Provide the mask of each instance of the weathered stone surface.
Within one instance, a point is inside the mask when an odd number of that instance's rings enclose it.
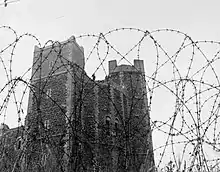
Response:
[[[24,137],[24,128],[23,126],[21,127],[9,129],[9,128],[7,125],[3,124],[1,124],[0,131],[1,135],[0,136],[0,171],[5,172],[9,171],[13,171],[18,172],[22,170],[22,157],[23,153]]]
[[[104,81],[97,81],[88,77],[84,70],[84,60],[81,48],[74,42],[65,44],[64,49],[58,54],[54,51],[50,55],[51,47],[47,48],[41,54],[35,52],[34,63],[43,53],[43,58],[49,61],[41,66],[42,70],[38,70],[34,68],[32,83],[32,91],[29,98],[28,111],[25,124],[26,129],[24,140],[24,155],[22,159],[24,171],[61,171],[108,171],[132,171],[132,172],[149,169],[154,166],[153,151],[151,133],[146,91],[146,85],[144,79],[144,72],[143,61],[139,60],[135,60],[134,66],[126,65],[117,66],[116,61],[110,62],[110,72]],[[47,66],[56,59],[60,61],[56,63],[55,68],[60,69],[50,73]],[[67,60],[62,64],[62,59]],[[49,53],[46,59],[44,55]]]

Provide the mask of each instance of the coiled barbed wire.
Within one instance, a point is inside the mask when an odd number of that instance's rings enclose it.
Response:
[[[153,31],[143,30],[136,28],[119,28],[105,33],[81,35],[76,37],[77,42],[82,42],[82,46],[89,39],[96,43],[84,47],[86,53],[85,57],[86,67],[93,66],[89,73],[107,77],[106,65],[109,59],[115,58],[119,63],[123,62],[132,65],[131,59],[135,58],[145,60],[145,73],[144,77],[146,81],[148,101],[151,117],[151,129],[153,133],[154,152],[156,165],[157,169],[161,169],[168,163],[167,159],[176,166],[172,167],[178,170],[185,168],[188,171],[212,171],[219,168],[219,158],[213,157],[213,152],[218,155],[220,151],[220,132],[219,128],[220,86],[218,66],[220,50],[220,42],[216,41],[200,41],[194,40],[188,35],[180,31],[172,29],[160,29]],[[14,76],[12,64],[16,55],[15,51],[19,44],[26,37],[33,39],[39,47],[43,49],[48,45],[52,46],[51,50],[59,54],[62,49],[62,45],[60,42],[51,40],[42,45],[36,36],[28,33],[18,36],[16,31],[7,26],[1,26],[0,31],[3,29],[10,31],[14,37],[14,41],[4,47],[0,47],[0,59],[6,81],[6,83],[1,83],[0,93],[2,100],[0,108],[0,112],[1,116],[7,117],[7,109],[11,99],[13,102],[17,116],[18,126],[22,126],[21,113],[25,113],[23,108],[25,101],[25,96],[32,88],[30,80],[25,78],[35,64],[27,69],[21,76]],[[139,38],[125,53],[120,52],[120,47],[115,46],[111,41],[111,35],[126,33],[136,33]],[[168,46],[175,47],[172,54],[166,48],[167,45],[163,45],[161,37],[171,34],[182,39],[177,42],[170,42]],[[152,57],[145,57],[142,53],[148,49],[149,44]],[[206,46],[214,46],[213,54],[206,54]],[[17,89],[20,85],[18,84],[24,84],[19,99],[17,96]],[[170,106],[166,111],[158,110],[160,106]],[[9,64],[5,57],[8,52],[9,58]],[[96,60],[98,63],[90,65],[91,61]],[[51,76],[55,71],[52,66]],[[158,140],[158,136],[161,136],[161,140]],[[61,54],[59,59],[63,60]],[[46,94],[43,90],[41,94]],[[187,165],[184,167],[185,160]],[[176,48],[176,44],[180,45]],[[132,58],[128,55],[132,54]],[[59,47],[57,51],[56,47]]]

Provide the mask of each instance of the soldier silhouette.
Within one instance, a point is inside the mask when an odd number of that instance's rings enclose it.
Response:
[[[4,0],[4,6],[7,7],[7,0]]]

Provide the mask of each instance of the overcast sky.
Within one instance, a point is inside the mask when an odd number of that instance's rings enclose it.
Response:
[[[0,6],[0,26],[6,25],[11,27],[19,34],[30,33],[34,35],[43,43],[50,39],[54,40],[63,41],[73,35],[77,36],[82,34],[106,32],[115,28],[130,27],[138,28],[151,31],[158,29],[167,28],[179,30],[189,35],[195,40],[211,40],[220,41],[220,24],[219,20],[220,12],[219,8],[220,4],[220,0],[132,0],[77,0],[21,0],[17,2],[11,3],[6,7],[3,5]],[[31,40],[25,40],[17,47],[17,57],[14,61],[13,66],[13,76],[18,76],[29,67],[31,66],[33,55],[33,48],[38,42]],[[0,30],[0,50],[10,43],[12,39],[11,36],[12,34],[5,30]],[[13,127],[17,126],[17,117],[13,114],[17,112],[13,108],[9,108],[6,119],[6,123]],[[0,66],[1,75],[0,88],[7,82],[3,72],[2,66]],[[119,45],[124,45],[126,42],[133,41],[128,37],[124,39],[119,39],[115,42],[123,42]],[[166,111],[166,107],[160,104],[161,108]],[[148,61],[147,57],[141,57],[146,61]],[[160,117],[161,114],[156,113],[155,116]],[[149,70],[145,64],[147,72]],[[171,41],[169,46],[172,46]]]
[[[219,8],[220,2],[217,0],[208,1],[204,0],[166,0],[134,0],[113,0],[109,1],[105,0],[82,0],[78,1],[72,0],[21,0],[18,2],[12,3],[7,7],[1,6],[0,13],[0,24],[10,26],[20,33],[29,32],[37,35],[42,40],[54,39],[61,40],[68,38],[71,35],[78,35],[83,33],[87,33],[96,32],[94,33],[104,32],[114,28],[125,27],[134,27],[151,30],[162,28],[171,28],[183,31],[196,39],[211,39],[220,40],[219,26]]]

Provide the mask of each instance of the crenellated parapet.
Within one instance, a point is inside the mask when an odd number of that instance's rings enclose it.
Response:
[[[84,51],[83,47],[78,45],[76,41],[74,35],[67,40],[62,42],[53,42],[52,45],[44,46],[46,47],[41,47],[35,46],[34,49],[33,67],[32,70],[32,81],[41,78],[41,79],[47,77],[51,75],[54,75],[66,72],[68,72],[68,66],[72,64],[76,64],[78,66],[83,70],[85,66]]]
[[[134,63],[133,65],[119,65],[118,67],[117,62],[118,61],[114,60],[109,61],[109,75],[113,74],[111,73],[124,72],[141,72],[143,74],[145,73],[144,68],[144,61],[142,60],[136,59],[135,58]]]

